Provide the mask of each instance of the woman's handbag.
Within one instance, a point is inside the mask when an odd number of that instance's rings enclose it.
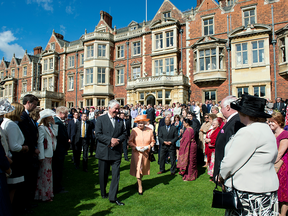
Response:
[[[233,185],[233,177],[231,177],[232,185],[232,190],[228,192],[218,191],[217,188],[218,187],[217,182],[213,192],[213,196],[212,207],[215,208],[234,209],[241,209],[242,207],[242,203],[241,203],[236,190],[235,189]]]
[[[152,150],[150,150],[149,153],[149,158],[150,162],[154,162],[156,159],[155,158]]]

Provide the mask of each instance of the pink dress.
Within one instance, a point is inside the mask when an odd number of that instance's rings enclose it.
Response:
[[[285,124],[286,125],[288,125],[288,107],[287,105],[286,111]]]
[[[279,182],[278,197],[278,201],[281,202],[288,202],[288,154],[287,149],[280,160],[283,160],[283,163],[280,169],[277,174],[278,176]],[[277,146],[279,150],[280,141],[284,139],[288,139],[288,131],[285,131],[285,130],[276,138],[277,142]]]

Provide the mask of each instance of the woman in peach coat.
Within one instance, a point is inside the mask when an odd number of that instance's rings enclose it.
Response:
[[[130,169],[130,175],[134,176],[137,178],[138,186],[138,191],[139,195],[143,195],[142,180],[143,175],[149,175],[150,173],[150,169],[149,152],[154,145],[155,141],[154,139],[153,132],[150,128],[145,126],[148,120],[150,119],[147,119],[147,115],[140,115],[136,117],[134,122],[137,123],[137,127],[133,128],[128,142],[132,149],[132,155]]]

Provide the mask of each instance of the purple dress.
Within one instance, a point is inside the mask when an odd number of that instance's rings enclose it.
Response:
[[[283,160],[283,163],[280,169],[277,174],[278,176],[279,182],[278,197],[278,201],[281,202],[288,202],[288,154],[287,149],[280,160]],[[288,139],[288,131],[285,131],[285,130],[276,138],[277,142],[277,147],[279,150],[280,141],[284,139]]]

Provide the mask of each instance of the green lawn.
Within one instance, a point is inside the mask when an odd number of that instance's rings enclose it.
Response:
[[[74,216],[83,215],[87,216],[116,215],[143,215],[147,216],[154,215],[177,215],[181,216],[186,215],[207,215],[211,216],[218,215],[224,215],[224,210],[211,208],[212,194],[214,184],[209,181],[209,177],[203,168],[199,168],[199,178],[191,182],[183,182],[180,175],[171,176],[169,171],[161,175],[157,175],[159,168],[157,162],[151,162],[151,172],[150,176],[144,176],[143,181],[144,192],[143,196],[138,195],[136,187],[136,178],[129,175],[130,163],[123,159],[121,165],[119,190],[118,195],[118,199],[124,202],[126,206],[120,206],[110,203],[108,199],[102,199],[100,192],[100,188],[98,176],[98,163],[96,158],[89,158],[89,164],[88,173],[83,172],[81,169],[76,170],[71,160],[71,151],[66,158],[63,182],[63,186],[70,192],[63,194],[58,194],[54,197],[54,201],[49,203],[39,202],[38,207],[34,208],[35,215],[48,216]],[[170,169],[170,164],[167,164],[166,170]],[[107,192],[109,191],[110,182],[108,183]],[[155,156],[157,161],[157,154]]]

